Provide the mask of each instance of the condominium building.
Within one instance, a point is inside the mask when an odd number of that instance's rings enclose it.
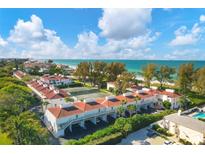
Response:
[[[42,82],[43,81],[38,80],[34,80],[30,82],[27,85],[28,87],[32,89],[32,91],[36,94],[44,101],[49,103],[48,106],[49,107],[53,107],[58,106],[62,104],[66,103],[65,98],[69,96],[69,95],[66,91],[59,89],[58,89],[53,86]]]
[[[53,85],[55,86],[64,85],[68,85],[72,83],[73,82],[71,78],[69,77],[67,77],[63,75],[60,74],[56,75],[58,74],[52,75],[47,74],[43,75],[40,79],[41,81],[47,84]]]
[[[85,129],[85,122],[90,121],[96,124],[97,119],[102,119],[100,120],[107,121],[108,116],[115,118],[117,117],[117,108],[123,105],[126,109],[129,104],[136,105],[137,110],[143,109],[154,108],[161,105],[159,98],[166,99],[170,101],[175,101],[181,96],[175,93],[174,95],[169,92],[154,90],[145,88],[134,92],[130,92],[117,96],[108,96],[104,98],[94,99],[86,99],[82,102],[83,101],[78,101],[73,103],[63,104],[59,106],[55,107],[48,108],[45,113],[44,117],[44,121],[48,128],[56,137],[63,136],[66,128],[70,128],[69,129],[72,133],[72,127],[74,124],[78,124]],[[165,94],[168,97],[164,97]],[[169,99],[174,98],[176,99]]]
[[[165,117],[164,118],[161,125],[162,127],[168,129],[169,132],[176,135],[178,138],[183,139],[192,143],[192,144],[196,144],[205,143],[205,124],[204,122],[189,116],[183,115],[182,116],[179,112],[178,114],[175,114],[169,115]]]
[[[21,79],[27,74],[19,70],[16,71],[12,74],[17,78],[21,80]]]

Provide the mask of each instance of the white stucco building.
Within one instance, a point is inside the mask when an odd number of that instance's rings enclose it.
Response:
[[[109,96],[104,98],[94,99],[87,99],[82,102],[80,101],[68,104],[63,104],[57,107],[52,107],[47,109],[44,116],[44,121],[48,128],[56,137],[63,136],[64,134],[65,129],[69,128],[70,131],[72,131],[72,125],[77,124],[78,124],[82,127],[85,128],[85,121],[90,121],[96,124],[96,120],[99,118],[105,121],[107,120],[107,116],[111,116],[114,118],[118,117],[117,116],[117,108],[121,106],[127,107],[127,106],[131,104],[136,105],[137,109],[137,110],[144,109],[154,108],[160,105],[160,102],[158,102],[158,97],[162,95],[171,95],[168,93],[164,93],[161,91],[144,88],[133,93],[133,92],[124,93],[123,95],[115,96]],[[180,97],[180,94],[175,96]]]
[[[27,84],[28,87],[32,89],[32,90],[42,101],[47,102],[48,102],[47,107],[54,107],[59,106],[63,104],[67,104],[69,102],[66,102],[65,97],[66,99],[69,95],[66,91],[59,89],[58,89],[53,86],[42,82],[43,81],[37,80],[33,80]]]
[[[199,120],[189,116],[177,114],[173,114],[171,115],[165,116],[161,125],[162,127],[168,129],[169,132],[173,134],[176,134],[178,138],[180,138],[190,142],[193,144],[197,144],[204,143],[205,141],[205,122]]]
[[[64,85],[68,85],[72,83],[73,82],[71,78],[60,74],[51,75],[45,74],[47,75],[43,75],[40,79],[41,81],[47,84],[53,85],[55,86]]]
[[[12,74],[17,78],[21,80],[25,75],[26,77],[26,73],[23,72],[19,70],[16,71]]]

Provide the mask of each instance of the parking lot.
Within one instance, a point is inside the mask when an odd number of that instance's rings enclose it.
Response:
[[[129,135],[124,139],[122,139],[121,143],[118,144],[120,145],[163,145],[167,140],[156,134],[152,136],[147,136],[147,129],[151,128],[150,127],[146,127],[142,129],[140,129],[140,130],[133,133]]]

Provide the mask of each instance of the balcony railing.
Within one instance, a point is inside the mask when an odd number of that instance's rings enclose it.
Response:
[[[106,115],[111,114],[116,112],[110,111],[102,111],[104,112],[100,112],[97,114],[93,113],[95,114],[86,115],[86,116],[74,119],[71,120],[65,123],[61,124],[59,124],[58,129],[59,130],[65,129],[70,125],[73,123],[79,122],[85,120],[96,117],[98,117],[108,114]]]

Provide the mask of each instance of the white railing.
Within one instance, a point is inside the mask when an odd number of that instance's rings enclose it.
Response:
[[[75,123],[78,122],[85,120],[87,120],[91,118],[102,116],[106,114],[116,113],[112,111],[103,111],[105,112],[101,112],[98,114],[88,115],[88,116],[75,119],[72,120],[65,123],[62,129],[61,127],[59,130],[65,129],[70,125],[75,122]]]

